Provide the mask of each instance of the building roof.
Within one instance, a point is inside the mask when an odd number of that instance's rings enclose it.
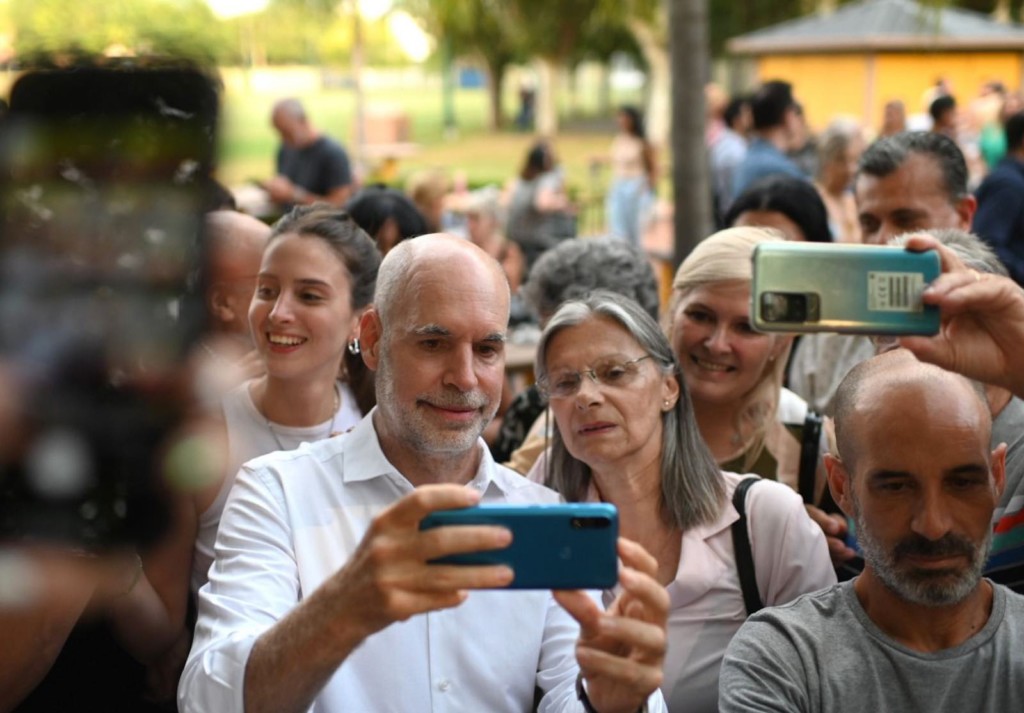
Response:
[[[875,50],[929,50],[1024,49],[1024,26],[1014,23],[1001,23],[984,14],[960,9],[926,7],[910,0],[864,0],[842,6],[832,13],[811,15],[778,24],[733,38],[727,42],[728,51],[737,54],[786,54],[816,52],[861,52]]]

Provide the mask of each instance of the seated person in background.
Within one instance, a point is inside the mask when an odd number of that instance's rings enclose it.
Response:
[[[756,333],[750,325],[749,309],[752,274],[751,257],[757,244],[782,239],[776,231],[751,226],[717,232],[697,245],[677,271],[665,322],[669,338],[679,359],[703,439],[722,470],[753,473],[779,481],[799,491],[808,503],[816,502],[824,486],[824,475],[817,463],[800,458],[804,437],[816,440],[813,428],[806,427],[807,406],[801,399],[781,385],[792,338],[788,335]]]
[[[961,710],[1002,712],[1017,707],[1024,665],[1020,642],[1024,636],[1024,597],[981,577],[991,539],[991,517],[1004,485],[1004,446],[989,451],[991,420],[982,396],[966,379],[918,361],[900,349],[861,363],[844,379],[837,394],[835,414],[837,453],[827,457],[829,485],[837,502],[855,522],[867,566],[856,579],[752,616],[730,643],[722,668],[720,681],[721,711],[842,711]]]
[[[503,348],[508,318],[508,286],[499,266],[476,246],[455,237],[431,235],[403,242],[382,261],[374,303],[359,324],[363,358],[376,373],[377,407],[348,434],[249,462],[239,474],[222,517],[209,584],[200,591],[195,643],[179,687],[179,707],[182,712],[339,711],[448,709],[499,713],[531,710],[539,687],[539,711],[597,710],[603,713],[633,713],[647,701],[653,711],[665,710],[659,693],[669,597],[653,578],[657,564],[639,545],[620,539],[620,595],[606,613],[584,592],[472,591],[506,586],[514,575],[507,567],[429,564],[430,560],[453,553],[500,548],[508,544],[508,532],[497,527],[419,529],[421,519],[435,510],[469,506],[478,502],[521,503],[555,502],[558,496],[493,463],[479,435],[495,411],[504,372]]]
[[[656,320],[628,297],[598,290],[581,299],[565,302],[547,323],[537,351],[538,382],[548,396],[557,425],[547,459],[548,483],[571,501],[602,500],[618,507],[622,535],[643,545],[658,560],[657,579],[670,592],[669,641],[662,691],[671,710],[712,713],[718,710],[718,671],[727,643],[753,609],[784,604],[803,594],[834,584],[835,578],[822,531],[807,517],[800,497],[782,484],[756,479],[750,490],[740,492],[750,535],[733,528],[740,516],[731,500],[743,476],[720,471],[700,435],[676,356]],[[737,537],[747,538],[751,554],[743,559],[732,543]],[[754,583],[749,592],[741,583],[746,575]]]
[[[285,210],[294,205],[324,202],[338,206],[343,205],[351,195],[354,187],[353,177],[348,156],[340,144],[319,132],[310,122],[303,106],[298,100],[291,98],[278,101],[272,110],[271,123],[282,139],[276,158],[276,176],[264,185],[272,200]]]
[[[382,185],[371,185],[363,188],[345,205],[345,209],[360,227],[375,240],[381,253],[385,255],[402,240],[430,233],[426,220],[410,199],[398,190]]]
[[[524,300],[538,316],[542,327],[564,300],[584,297],[598,288],[629,296],[656,320],[659,312],[659,297],[657,280],[650,262],[644,253],[630,243],[611,237],[594,239],[569,239],[549,251],[539,259],[522,291]],[[530,470],[547,445],[553,423],[536,386],[532,385],[516,396],[505,415],[498,437],[491,449],[494,459],[525,475]]]

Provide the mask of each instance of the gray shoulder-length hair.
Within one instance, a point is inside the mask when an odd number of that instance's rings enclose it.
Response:
[[[596,317],[605,317],[619,323],[652,358],[663,374],[677,376],[681,392],[675,406],[662,414],[663,438],[661,461],[661,513],[664,523],[684,530],[712,522],[719,516],[725,500],[725,484],[720,470],[701,436],[676,355],[657,322],[634,301],[622,295],[599,289],[585,298],[565,302],[551,318],[541,336],[536,355],[536,374],[540,380],[547,375],[546,364],[547,350],[553,336],[564,329],[581,324]],[[547,484],[560,492],[568,501],[579,501],[585,499],[592,477],[590,466],[570,455],[557,428],[553,434],[548,461]],[[660,410],[661,402],[655,401],[649,407]]]

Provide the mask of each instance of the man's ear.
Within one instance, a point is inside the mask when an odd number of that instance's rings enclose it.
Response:
[[[961,227],[965,230],[970,230],[974,216],[978,206],[976,198],[972,195],[968,194],[957,202],[956,206],[956,210],[961,222]]]
[[[369,369],[376,371],[379,361],[379,352],[380,342],[383,336],[383,327],[376,309],[372,306],[364,311],[359,321],[358,331],[362,356],[364,362]]]
[[[829,453],[824,455],[824,464],[826,469],[829,488],[835,502],[847,516],[852,517],[854,512],[852,494],[852,485],[850,477],[845,465],[839,458]]]
[[[1001,498],[1006,485],[1005,478],[1005,459],[1008,448],[1007,443],[1001,443],[993,452],[992,450],[990,467],[997,498]]]
[[[225,324],[233,323],[236,319],[236,313],[231,295],[231,291],[224,288],[223,284],[219,283],[211,286],[207,294],[206,302],[210,314],[219,322]]]

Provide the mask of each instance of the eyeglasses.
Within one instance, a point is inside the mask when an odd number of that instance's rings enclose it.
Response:
[[[629,361],[605,360],[589,368],[578,371],[572,370],[564,370],[539,378],[537,385],[542,394],[549,399],[565,399],[574,396],[581,387],[583,375],[587,375],[597,386],[618,387],[625,387],[634,380],[640,369],[639,363],[652,356],[645,355]]]

